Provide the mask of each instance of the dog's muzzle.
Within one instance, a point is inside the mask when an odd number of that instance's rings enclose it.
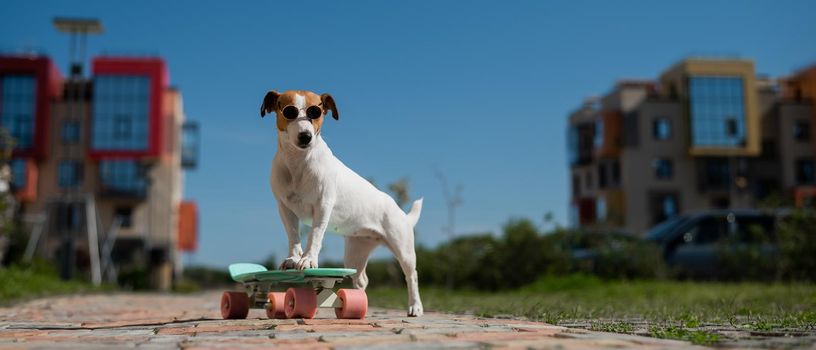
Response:
[[[298,134],[298,146],[302,148],[306,148],[308,146],[312,139],[312,134],[309,132],[302,132]]]

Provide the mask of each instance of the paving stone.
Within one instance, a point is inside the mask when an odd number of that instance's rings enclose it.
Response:
[[[630,348],[635,349],[696,348],[687,342],[658,339],[635,335],[614,334],[554,326],[545,323],[505,318],[482,318],[464,314],[453,315],[431,312],[420,318],[406,318],[404,310],[371,309],[365,320],[337,320],[332,309],[321,309],[315,319],[269,320],[262,310],[252,310],[247,320],[221,320],[219,312],[219,292],[209,292],[186,295],[125,293],[115,293],[57,297],[33,300],[9,307],[0,308],[0,349],[108,349],[112,348],[163,349],[264,349],[272,348],[293,349],[399,349],[530,348],[576,349],[583,348]],[[812,343],[795,341],[790,337],[771,343],[778,347],[789,347]],[[769,344],[745,342],[745,346]],[[641,328],[649,329],[645,322]]]

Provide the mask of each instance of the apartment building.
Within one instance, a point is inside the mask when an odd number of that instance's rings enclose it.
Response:
[[[149,274],[149,287],[168,289],[181,268],[180,251],[194,249],[197,210],[194,202],[183,200],[183,170],[195,168],[197,160],[197,125],[186,121],[180,91],[170,85],[166,63],[159,57],[98,56],[91,60],[91,75],[87,77],[73,67],[69,77],[65,79],[49,58],[41,55],[0,55],[0,125],[16,141],[9,164],[12,174],[12,189],[30,236],[29,253],[55,262],[64,278],[87,278],[97,282],[103,279],[115,282],[122,271]]]
[[[575,226],[627,230],[638,234],[676,214],[714,208],[752,208],[770,196],[800,200],[813,196],[815,143],[813,137],[816,67],[777,81],[757,75],[752,61],[733,59],[687,59],[667,69],[654,81],[620,81],[605,96],[589,99],[569,116],[568,141],[572,196],[570,206],[571,220]]]

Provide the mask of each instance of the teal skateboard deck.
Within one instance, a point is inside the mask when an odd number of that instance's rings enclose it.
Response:
[[[309,280],[314,279],[326,278],[333,279],[341,279],[356,273],[356,269],[336,268],[316,268],[301,270],[289,269],[291,270],[269,270],[265,267],[261,265],[248,263],[238,263],[229,265],[230,276],[233,280],[240,283],[253,282],[294,283],[305,283]]]
[[[313,318],[318,308],[334,308],[337,318],[363,319],[367,311],[367,296],[363,290],[342,288],[334,290],[335,284],[356,273],[356,269],[336,268],[318,268],[299,270],[269,270],[262,265],[249,263],[239,263],[228,266],[231,278],[242,285],[245,290],[241,292],[229,291],[223,293],[221,300],[221,314],[224,319],[239,319],[246,318],[250,309],[256,308],[265,309],[268,318]],[[295,285],[284,292],[281,289],[289,285]]]

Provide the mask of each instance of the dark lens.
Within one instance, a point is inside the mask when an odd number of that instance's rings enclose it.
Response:
[[[291,119],[289,120],[295,119],[297,118],[299,113],[297,108],[293,106],[288,106],[283,109],[283,116],[287,119]]]
[[[307,116],[311,119],[317,119],[321,117],[322,115],[322,111],[320,107],[316,106],[312,106],[307,109]]]

